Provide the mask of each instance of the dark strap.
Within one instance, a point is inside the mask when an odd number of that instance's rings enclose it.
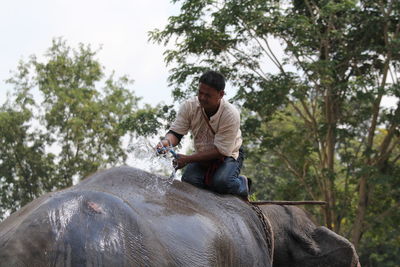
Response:
[[[211,163],[208,167],[204,176],[204,181],[207,186],[211,186],[213,177],[216,171],[224,161],[224,158],[226,157],[222,157],[222,158],[214,160]],[[209,122],[209,119],[205,113],[204,109],[202,108],[201,110],[203,117],[212,133],[215,135],[215,132]]]
[[[183,135],[176,133],[175,131],[170,130],[166,133],[169,134],[169,133],[174,135],[179,141],[180,142],[183,136]]]
[[[272,262],[273,262],[274,242],[274,235],[272,226],[269,220],[264,214],[259,206],[249,203],[251,207],[255,212],[259,218],[265,233],[266,240],[268,247],[268,251],[271,261]]]
[[[222,157],[222,158],[214,160],[211,163],[208,167],[204,176],[204,182],[207,186],[211,186],[212,184],[213,177],[218,168],[221,166],[224,161],[224,157]]]
[[[205,113],[204,109],[202,107],[201,112],[202,110],[202,114],[208,126],[213,134],[215,135],[215,132],[211,125],[210,126],[209,120],[206,114]]]

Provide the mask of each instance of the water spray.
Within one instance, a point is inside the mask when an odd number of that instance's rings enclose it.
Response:
[[[176,159],[180,158],[179,157],[178,155],[174,150],[168,139],[169,143],[169,145],[170,146],[164,147],[160,140],[160,143],[162,147],[157,148],[157,155],[164,154],[169,151],[173,156]],[[177,166],[173,165],[173,170],[170,176],[170,179],[174,179],[176,174],[177,168]]]
[[[172,152],[171,153],[175,159],[178,159],[179,157],[175,151],[173,150],[172,146],[169,146],[167,147],[164,146],[160,148],[157,148],[157,153],[160,154],[165,154],[163,153],[170,151],[168,152]]]

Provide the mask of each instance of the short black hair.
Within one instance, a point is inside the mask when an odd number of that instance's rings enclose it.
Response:
[[[199,82],[207,85],[217,90],[217,91],[221,91],[224,90],[225,86],[225,80],[224,76],[221,73],[214,71],[211,70],[206,72],[200,77]]]

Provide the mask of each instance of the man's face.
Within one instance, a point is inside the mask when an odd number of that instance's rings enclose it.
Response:
[[[198,99],[199,101],[201,106],[207,111],[212,111],[216,110],[219,106],[220,101],[224,94],[223,90],[219,91],[203,83],[199,83]]]

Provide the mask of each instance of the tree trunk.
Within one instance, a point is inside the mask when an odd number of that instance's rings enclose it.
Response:
[[[360,180],[359,187],[359,201],[358,205],[356,218],[354,224],[353,232],[352,237],[352,242],[357,250],[359,245],[359,244],[363,231],[363,222],[365,217],[367,206],[368,197],[367,190],[367,177],[363,176]]]
[[[333,223],[335,216],[335,208],[334,210],[336,204],[334,190],[334,177],[332,176],[334,173],[335,142],[336,140],[335,134],[336,120],[336,110],[332,93],[333,89],[329,88],[327,91],[325,98],[325,116],[327,124],[326,143],[326,149],[325,156],[326,158],[324,166],[328,172],[324,175],[326,180],[326,202],[328,203],[326,206],[326,217],[327,227],[332,230],[334,226]]]

